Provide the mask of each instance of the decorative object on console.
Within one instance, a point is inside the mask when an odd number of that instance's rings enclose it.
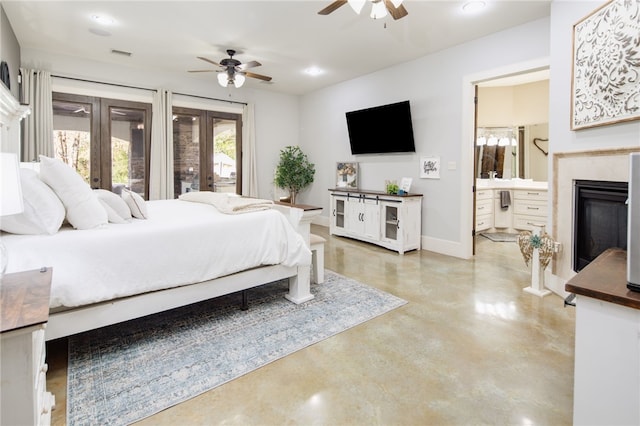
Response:
[[[399,195],[403,195],[407,193],[409,193],[412,182],[412,178],[407,177],[403,177],[400,184],[399,191],[398,190]]]
[[[280,159],[275,171],[275,182],[276,186],[289,190],[290,196],[290,203],[295,204],[297,194],[313,182],[315,173],[315,169],[314,164],[310,163],[306,154],[303,153],[299,146],[287,146],[280,151]]]
[[[420,160],[420,178],[440,179],[440,157],[422,157]]]
[[[22,213],[24,209],[17,154],[12,153],[0,153],[1,166],[0,173],[1,180],[0,185],[1,192],[0,195],[0,216],[7,216]],[[0,239],[0,278],[4,275],[8,259],[7,250]]]
[[[358,187],[357,179],[358,169],[358,162],[338,162],[336,167],[337,175],[336,188],[348,188],[357,189]]]
[[[640,53],[638,37],[638,30],[640,26],[640,4],[636,1],[613,0],[607,3],[573,26],[572,96],[571,129],[576,130],[591,127],[612,124],[623,121],[636,120],[640,118],[640,109],[635,98],[640,90],[640,81],[637,77],[640,72]]]
[[[399,188],[396,181],[394,180],[389,180],[385,181],[385,190],[387,194],[389,194],[394,195],[398,193]]]

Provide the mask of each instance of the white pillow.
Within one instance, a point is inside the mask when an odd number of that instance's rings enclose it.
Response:
[[[132,219],[131,211],[124,199],[112,192],[104,189],[95,189],[94,192],[103,205],[109,206],[110,210],[118,216],[119,220],[112,220],[112,215],[108,208],[107,211],[109,218],[109,222],[118,223],[125,223]]]
[[[121,196],[124,200],[128,206],[130,210],[133,217],[141,219],[148,219],[147,207],[144,199],[140,195],[135,192],[123,188]]]
[[[73,227],[77,229],[89,229],[104,225],[108,223],[108,217],[107,213],[90,187],[82,178],[78,173],[61,160],[40,155],[40,179],[52,188],[64,205],[67,211],[66,218]]]
[[[107,213],[108,218],[108,222],[118,224],[122,224],[129,223],[129,220],[127,220],[122,217],[106,202],[102,199],[99,199],[99,201],[104,208]]]
[[[20,175],[23,198],[24,209],[23,213],[7,216],[0,218],[0,228],[4,231],[16,234],[55,234],[59,229],[65,217],[65,209],[62,203],[53,190],[39,179],[37,174],[34,170],[21,168]]]

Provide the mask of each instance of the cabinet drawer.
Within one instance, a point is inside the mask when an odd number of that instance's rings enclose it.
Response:
[[[477,190],[476,193],[476,200],[488,199],[493,197],[493,190],[489,190]]]
[[[546,225],[546,218],[537,216],[516,215],[514,218],[514,229],[534,231],[534,226]]]
[[[493,217],[491,214],[485,215],[480,215],[476,217],[476,232],[479,232],[490,228],[493,227]]]
[[[489,199],[477,200],[476,203],[476,215],[478,216],[491,213],[493,212],[493,201],[490,197]]]
[[[547,217],[547,201],[532,201],[516,200],[514,207],[514,213],[517,215],[525,215]],[[544,221],[546,222],[546,218]]]
[[[514,199],[532,200],[547,201],[547,190],[514,190]]]

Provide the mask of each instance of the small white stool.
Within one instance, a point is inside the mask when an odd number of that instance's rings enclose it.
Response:
[[[314,234],[310,234],[310,248],[312,252],[312,282],[319,284],[324,282],[324,244],[326,241],[325,239],[319,236]]]

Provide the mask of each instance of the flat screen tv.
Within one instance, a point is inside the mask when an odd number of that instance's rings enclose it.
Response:
[[[401,102],[354,111],[346,112],[346,118],[351,149],[352,154],[369,154],[415,152],[413,129],[409,101]]]

